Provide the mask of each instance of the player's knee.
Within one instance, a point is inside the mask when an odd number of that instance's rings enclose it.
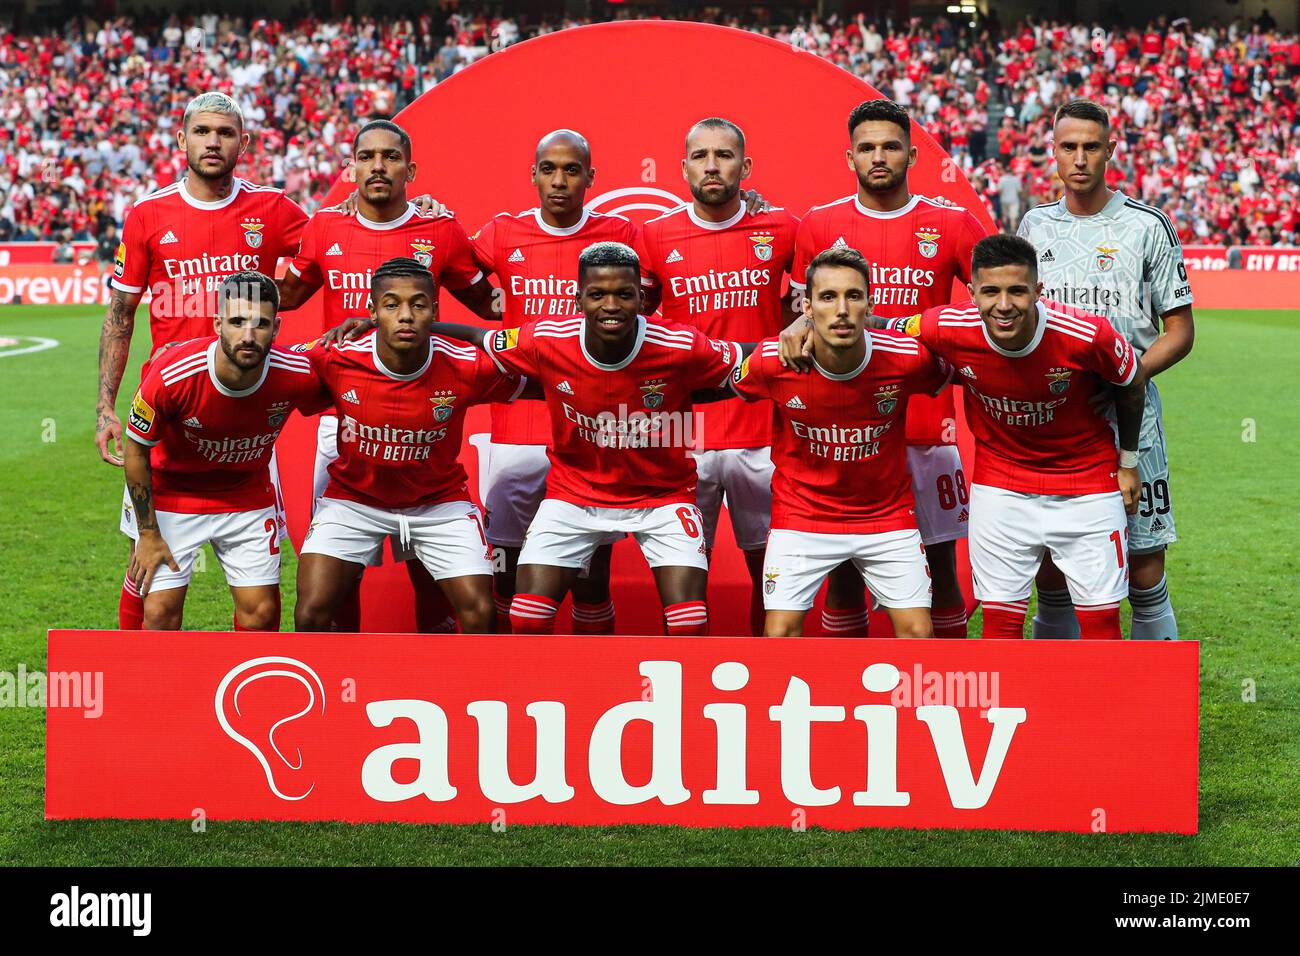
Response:
[[[327,631],[331,628],[332,608],[329,601],[322,595],[317,595],[310,593],[300,593],[294,611],[295,631]]]
[[[274,596],[256,601],[251,607],[242,608],[238,613],[241,626],[255,630],[279,630],[280,602]]]
[[[152,602],[146,599],[142,625],[145,630],[179,630],[182,624],[183,610],[183,605],[170,603]]]
[[[1149,589],[1158,585],[1165,573],[1164,549],[1158,551],[1142,554],[1133,554],[1129,556],[1130,587],[1142,590]]]
[[[495,618],[495,606],[491,592],[484,590],[482,594],[477,593],[458,609],[458,615],[461,633],[490,633],[494,630]]]
[[[765,637],[797,637],[802,636],[802,621],[791,617],[769,615],[765,619],[764,632]]]
[[[899,638],[928,638],[933,637],[933,631],[931,621],[928,615],[909,616],[894,623],[895,636]]]

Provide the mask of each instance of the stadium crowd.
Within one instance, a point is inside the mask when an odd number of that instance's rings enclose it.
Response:
[[[1300,74],[1300,36],[1282,33],[1267,14],[1252,23],[1194,25],[1185,18],[1137,29],[1030,21],[1004,29],[993,19],[971,28],[940,19],[890,26],[863,19],[759,26],[734,18],[729,25],[769,35],[848,69],[903,105],[959,160],[1003,228],[1013,232],[1026,207],[1059,196],[1051,155],[1050,120],[1056,106],[1077,95],[1108,106],[1120,144],[1109,175],[1170,215],[1185,243],[1292,245],[1300,222],[1300,138],[1297,134],[1297,78]],[[97,240],[110,258],[117,239],[110,230],[139,196],[178,179],[185,165],[172,133],[193,90],[222,88],[240,100],[254,141],[238,174],[283,188],[310,212],[343,166],[354,125],[368,117],[392,115],[424,91],[481,57],[523,39],[588,21],[538,22],[455,11],[413,19],[247,20],[213,14],[155,22],[71,20],[63,31],[20,35],[0,26],[0,240]]]

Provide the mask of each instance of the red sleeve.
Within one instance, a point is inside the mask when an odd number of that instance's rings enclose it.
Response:
[[[815,243],[810,219],[806,216],[800,223],[796,233],[794,257],[790,272],[790,285],[796,288],[803,289],[806,285],[805,279],[808,266],[812,259],[816,254]]]
[[[754,352],[747,356],[733,372],[730,379],[732,390],[741,398],[748,402],[770,398],[770,381],[765,372],[762,355],[764,342],[776,342],[776,339],[768,339],[758,344]]]
[[[321,226],[321,218],[319,213],[310,218],[302,228],[299,247],[295,256],[288,266],[288,270],[298,277],[314,291],[324,283],[319,264],[319,234]]]
[[[143,445],[151,447],[160,442],[166,411],[165,407],[167,395],[161,376],[162,363],[156,363],[136,393],[131,404],[125,431],[130,438]]]
[[[459,221],[452,217],[449,224],[447,248],[440,273],[436,278],[440,284],[453,291],[467,288],[483,277],[483,272],[475,260],[468,236]]]
[[[709,389],[725,387],[741,363],[742,351],[736,342],[710,339],[698,330],[693,329],[694,335],[690,357],[691,365],[688,377],[692,389]]]
[[[280,198],[281,236],[281,246],[276,255],[282,257],[294,257],[298,251],[305,226],[309,218],[306,213],[298,204],[288,197],[282,194]]]
[[[528,379],[526,375],[513,375],[503,374],[493,359],[483,351],[476,352],[476,362],[473,372],[473,381],[471,389],[471,404],[514,401],[527,385]]]
[[[114,273],[111,283],[113,288],[128,293],[144,293],[148,280],[151,256],[147,243],[147,224],[138,206],[127,213],[123,228],[121,239],[116,253]]]
[[[534,322],[521,327],[504,329],[486,334],[483,340],[483,348],[502,374],[540,377],[534,335]]]
[[[643,227],[636,230],[632,238],[632,245],[639,259],[642,288],[655,288],[661,285],[660,280],[655,273],[653,267],[654,260],[651,253],[648,234],[646,229]]]
[[[944,358],[943,352],[944,346],[938,322],[939,316],[939,309],[930,309],[920,314],[908,318],[905,322],[902,331],[917,338],[922,345],[940,358]]]
[[[973,213],[966,211],[963,216],[958,242],[956,275],[964,283],[970,283],[971,264],[974,246],[987,235],[986,231],[983,225]]]
[[[474,234],[469,238],[471,253],[478,267],[485,273],[492,273],[496,272],[495,261],[496,218],[492,218],[486,223]]]
[[[1121,386],[1129,385],[1135,376],[1138,364],[1137,358],[1129,342],[1117,333],[1108,321],[1104,319],[1095,319],[1098,330],[1088,351],[1088,366],[1106,381]]]

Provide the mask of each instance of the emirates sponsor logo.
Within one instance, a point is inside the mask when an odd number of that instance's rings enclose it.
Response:
[[[165,274],[172,279],[182,279],[205,276],[218,276],[222,278],[236,272],[257,269],[260,263],[260,256],[248,253],[230,255],[211,255],[205,254],[197,257],[181,259],[167,258],[163,260]]]
[[[605,410],[593,415],[583,412],[564,401],[563,406],[565,418],[576,426],[578,437],[602,448],[621,449],[662,448],[702,449],[703,445],[703,429],[698,412],[669,412],[632,409],[625,403],[620,403],[616,410]]]
[[[274,431],[253,436],[225,437],[209,439],[196,436],[186,433],[186,438],[193,443],[198,454],[207,461],[224,464],[234,464],[261,459],[274,444],[280,432],[277,427]]]

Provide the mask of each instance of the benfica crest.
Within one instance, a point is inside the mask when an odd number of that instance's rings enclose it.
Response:
[[[914,233],[918,241],[917,248],[919,254],[926,258],[934,258],[938,252],[937,240],[939,239],[941,234],[930,230],[923,230]]]
[[[1072,373],[1070,369],[1057,367],[1051,369],[1045,374],[1049,381],[1049,389],[1053,395],[1058,395],[1063,394],[1068,390]]]
[[[643,401],[645,408],[653,410],[662,406],[664,399],[662,391],[666,383],[660,379],[656,381],[649,381],[640,385],[640,388],[643,393]]]
[[[267,422],[270,427],[278,427],[285,421],[289,413],[291,406],[290,402],[286,401],[272,404],[267,410],[268,415]]]
[[[412,256],[419,263],[426,268],[431,268],[432,260],[432,252],[435,247],[433,243],[421,240],[412,240],[411,244]]]
[[[246,219],[241,222],[241,226],[244,231],[244,237],[248,246],[252,248],[258,248],[262,245],[263,237],[262,232],[264,225],[260,219]]]
[[[1114,264],[1115,260],[1114,253],[1118,251],[1117,247],[1110,248],[1104,247],[1097,247],[1097,251],[1096,264],[1099,271],[1104,272],[1110,271]]]
[[[761,261],[771,261],[773,254],[773,245],[775,237],[773,234],[752,234],[748,237],[753,245],[753,250],[756,257]]]
[[[901,391],[901,385],[885,385],[874,394],[877,400],[877,408],[881,415],[889,415],[897,408],[899,391]]]
[[[765,578],[764,589],[765,594],[770,595],[774,593],[776,588],[776,580],[779,576],[780,571],[764,571]]]
[[[433,416],[436,422],[443,423],[450,419],[454,412],[453,404],[457,396],[451,393],[442,393],[429,398],[432,408]]]

